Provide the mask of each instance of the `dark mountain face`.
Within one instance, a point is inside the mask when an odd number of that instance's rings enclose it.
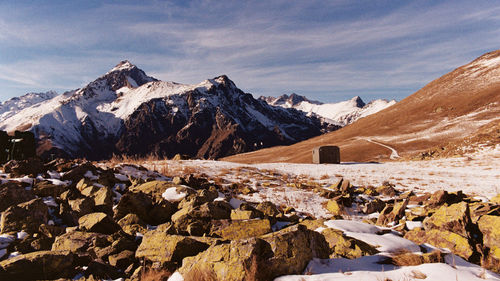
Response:
[[[119,153],[144,155],[150,153],[163,157],[171,157],[177,153],[185,154],[196,157],[213,159],[228,155],[279,145],[286,145],[322,134],[322,124],[319,119],[307,117],[304,113],[298,111],[272,107],[266,103],[255,99],[249,94],[245,94],[235,86],[233,82],[224,76],[212,79],[218,82],[216,86],[211,88],[206,92],[202,92],[196,89],[182,95],[182,100],[173,105],[164,99],[154,99],[142,104],[124,123],[124,129],[117,143],[117,148]],[[179,102],[188,109],[186,115],[174,112],[173,107],[179,107]],[[211,100],[210,105],[206,100]]]

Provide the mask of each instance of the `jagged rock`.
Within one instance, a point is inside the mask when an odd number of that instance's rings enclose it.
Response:
[[[497,194],[495,197],[491,198],[490,202],[496,204],[500,204],[500,194]]]
[[[210,226],[209,222],[214,219],[216,220],[221,219],[230,219],[231,207],[227,202],[219,201],[214,202],[209,202],[202,205],[193,209],[189,208],[185,208],[180,210],[173,214],[171,220],[177,230],[178,233],[188,233],[191,235],[200,236],[210,231]],[[203,229],[197,229],[196,233],[191,232],[191,233],[188,232],[188,226],[196,222],[197,221],[206,222],[202,224],[197,223],[197,226],[201,226]]]
[[[374,213],[376,212],[380,212],[385,208],[386,204],[386,203],[379,199],[375,199],[370,201],[362,208],[363,213],[368,214]]]
[[[98,233],[93,233],[78,231],[72,231],[57,237],[56,238],[52,246],[52,251],[69,251],[73,253],[80,254],[87,254],[88,250],[95,247],[99,247],[103,248],[111,244],[108,240],[106,235]]]
[[[259,237],[269,243],[274,254],[266,263],[268,267],[272,272],[276,276],[297,274],[301,274],[310,260],[313,258],[329,258],[329,247],[323,236],[319,233],[310,230],[306,227],[302,225],[296,225]]]
[[[135,254],[133,251],[125,250],[113,255],[110,255],[108,259],[110,265],[118,268],[123,269],[127,268],[130,264],[134,263],[135,258]]]
[[[124,217],[128,214],[136,214],[139,218],[151,224],[152,220],[148,213],[152,208],[153,202],[151,197],[141,192],[137,193],[128,192],[123,195],[118,203],[114,209],[114,219],[119,220]]]
[[[259,218],[260,217],[258,212],[255,210],[249,210],[233,209],[232,211],[231,209],[231,214],[230,216],[231,220],[246,220],[250,219]]]
[[[18,182],[8,182],[0,185],[0,212],[5,211],[8,207],[16,205],[20,203],[25,202],[31,200],[35,198],[35,196],[32,191],[26,189]]]
[[[471,222],[469,206],[466,202],[461,202],[453,205],[440,207],[432,216],[426,218],[423,222],[424,228],[427,230],[433,229],[446,230],[460,235],[464,237],[469,237],[469,233],[471,228]]]
[[[137,245],[134,239],[136,236],[129,236],[124,233],[118,232],[107,238],[113,240],[112,244],[105,247],[98,247],[94,248],[95,253],[98,258],[104,260],[108,260],[108,257],[125,251],[130,251],[135,252]]]
[[[53,184],[52,182],[45,180],[35,183],[33,187],[33,193],[40,197],[46,197],[50,196],[55,198],[60,196],[60,195],[67,190],[66,186]]]
[[[119,230],[120,230],[120,226],[113,221],[107,214],[98,212],[99,213],[91,213],[81,217],[78,222],[79,224],[79,228],[90,232],[94,232],[106,234],[110,234],[114,233]]]
[[[500,216],[500,205],[493,204],[489,203],[477,202],[475,203],[471,203],[469,204],[470,214],[471,220],[473,224],[476,224],[480,217],[484,216],[485,215],[489,215]]]
[[[48,209],[47,205],[43,203],[43,200],[38,198],[24,203],[19,204],[16,206],[12,206],[3,212],[2,212],[0,225],[1,233],[4,233],[14,231],[19,231],[23,230],[31,233],[36,232],[41,224],[47,223],[48,219]]]
[[[162,195],[166,189],[172,187],[173,185],[172,183],[165,181],[160,181],[157,180],[148,182],[135,186],[131,186],[128,191],[135,192],[141,192],[149,195],[153,197],[157,203],[158,202],[163,200]]]
[[[347,180],[343,178],[341,178],[341,179],[331,186],[329,187],[331,188],[339,191],[343,194],[347,194],[352,193],[354,189],[349,180]]]
[[[449,205],[457,203],[463,200],[465,197],[461,191],[459,191],[455,193],[447,193],[449,192],[443,190],[439,190],[432,194],[429,200],[428,206],[435,206],[433,207],[444,205],[442,204],[447,203]]]
[[[86,197],[82,198],[80,198],[73,200],[69,200],[67,201],[69,206],[76,216],[78,218],[82,216],[86,215],[92,212],[94,208],[95,204],[93,199]]]
[[[420,228],[415,228],[405,233],[404,238],[412,241],[418,244],[428,243],[436,247],[445,248],[450,249],[453,253],[462,257],[466,259],[470,259],[474,253],[474,248],[470,244],[467,238],[455,233],[445,230],[434,229],[424,230]]]
[[[97,175],[97,168],[89,162],[85,162],[77,166],[64,174],[61,178],[63,180],[69,180],[73,182],[73,183],[77,183],[82,179],[83,179],[85,174],[90,171],[93,175]]]
[[[256,208],[258,211],[262,212],[265,216],[274,217],[275,217],[281,214],[281,213],[274,203],[273,203],[269,201],[265,201],[260,203],[259,203]]]
[[[142,220],[135,214],[127,214],[127,215],[118,221],[118,223],[121,227],[124,232],[131,235],[136,235],[136,233],[140,233],[142,234],[146,233],[147,229],[147,227],[146,223]]]
[[[342,231],[337,230],[329,228],[322,230],[321,232],[329,246],[330,250],[330,258],[337,258],[342,257],[352,259],[358,258],[362,256],[369,255],[373,255],[379,252],[374,248],[374,247],[366,243],[356,239],[344,235]]]
[[[82,198],[82,196],[79,190],[78,190],[74,187],[69,187],[67,190],[60,194],[59,198],[64,201],[73,200],[80,198]]]
[[[385,183],[381,186],[376,188],[377,193],[383,195],[390,197],[394,197],[397,195],[397,191],[392,184],[388,183]]]
[[[219,196],[217,190],[210,190],[202,189],[195,192],[193,189],[187,188],[181,189],[180,190],[178,186],[177,192],[181,193],[185,193],[188,195],[180,201],[178,207],[179,209],[188,208],[192,208],[192,209],[205,203],[211,202]]]
[[[86,196],[93,199],[94,201],[94,205],[96,208],[101,210],[107,213],[111,213],[113,204],[113,193],[110,188],[104,187],[100,187],[90,186],[81,191],[82,195]]]
[[[85,271],[85,275],[88,276],[92,276],[92,278],[96,278],[93,280],[103,280],[116,279],[120,278],[123,274],[119,271],[119,269],[112,266],[101,261],[96,260],[92,260],[88,265],[86,270]]]
[[[493,264],[500,265],[500,216],[483,215],[478,221],[478,226],[480,230],[483,235],[483,242],[484,246],[489,248],[488,260],[489,259],[488,263]],[[497,267],[496,272],[500,271]]]
[[[273,274],[272,270],[269,266],[268,261],[273,255],[270,244],[260,239],[253,238],[248,240],[232,241],[227,244],[213,245],[205,251],[195,256],[185,258],[179,271],[184,276],[192,275],[197,272],[211,272],[217,280],[233,281],[256,280],[262,281],[274,279],[279,274]]]
[[[405,200],[398,202],[393,203],[395,204],[387,204],[385,208],[381,211],[379,216],[377,220],[377,225],[380,225],[384,226],[393,223],[398,223],[400,219],[402,219],[405,215],[405,211],[409,201],[409,199],[403,199]]]
[[[73,265],[73,256],[71,252],[40,251],[17,256],[0,262],[0,266],[3,270],[0,274],[0,279],[5,280],[33,280],[46,279],[69,278],[73,277],[72,273]]]
[[[211,224],[210,236],[219,237],[223,239],[232,240],[236,240],[245,239],[253,237],[257,237],[271,232],[271,225],[269,219],[253,219],[249,220],[238,220],[234,221],[228,220],[224,220],[212,221]]]
[[[326,208],[332,215],[336,216],[340,216],[344,213],[344,209],[342,205],[338,203],[335,199],[330,199],[332,200],[329,200],[326,206]]]
[[[41,224],[43,225],[40,225],[38,230],[39,232],[47,237],[52,238],[54,238],[58,236],[63,234],[65,231],[65,227],[61,226],[53,225]]]
[[[32,158],[25,160],[12,160],[3,165],[3,171],[6,173],[10,173],[12,177],[21,177],[27,175],[31,177],[35,177],[39,174],[43,173],[46,171],[44,166],[42,162],[38,159],[34,158]]]
[[[145,234],[139,247],[136,252],[136,258],[141,259],[145,259],[154,262],[159,262],[163,264],[174,263],[180,264],[183,258],[196,255],[209,247],[209,243],[202,242],[195,238],[191,237],[176,235],[170,235],[162,231],[154,230],[155,231],[150,231]]]

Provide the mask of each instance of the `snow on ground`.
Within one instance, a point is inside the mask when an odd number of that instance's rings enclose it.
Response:
[[[278,163],[250,164],[241,164],[228,162],[204,160],[166,161],[161,161],[150,164],[160,167],[165,164],[171,169],[189,169],[199,174],[203,173],[213,177],[217,176],[233,181],[244,178],[245,171],[273,171],[280,174],[309,177],[320,182],[333,184],[343,176],[357,186],[379,186],[386,181],[393,183],[398,190],[411,190],[417,193],[426,191],[431,192],[439,190],[445,190],[452,192],[461,190],[467,194],[482,196],[490,198],[500,193],[500,146],[496,148],[469,155],[465,157],[450,158],[421,161],[404,161],[377,163],[308,164]],[[271,190],[262,191],[264,195],[270,198],[286,198],[293,200],[299,198],[307,201],[309,193],[291,193],[284,189],[276,188]]]

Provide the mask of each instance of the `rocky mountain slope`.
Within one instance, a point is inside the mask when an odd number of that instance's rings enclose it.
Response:
[[[365,161],[389,159],[390,155],[414,157],[432,148],[446,149],[448,143],[459,143],[465,148],[472,146],[477,147],[494,145],[499,142],[497,138],[489,138],[484,136],[484,132],[497,132],[483,128],[495,128],[500,120],[500,50],[488,53],[465,65],[433,81],[415,93],[385,110],[361,119],[356,122],[337,131],[314,138],[291,146],[264,150],[248,154],[227,158],[231,161],[252,162],[268,162],[272,161],[293,162],[302,162],[306,163],[311,161],[311,149],[316,146],[332,144],[341,146],[341,161]],[[465,138],[477,142],[464,142]],[[457,152],[461,150],[454,148]]]
[[[0,103],[0,120],[4,120],[16,114],[20,111],[28,107],[30,107],[53,98],[58,94],[53,91],[42,93],[29,93],[19,97],[15,97],[8,100]]]
[[[44,99],[17,107],[15,112],[6,110],[0,119],[0,129],[9,131],[20,130],[29,130],[34,132],[39,142],[38,154],[48,156],[52,154],[69,157],[84,157],[92,159],[101,159],[109,157],[113,154],[142,155],[155,154],[161,157],[170,157],[178,153],[201,158],[215,158],[276,145],[290,144],[315,136],[336,127],[323,123],[318,119],[296,110],[273,107],[243,92],[225,75],[207,80],[195,85],[186,85],[173,82],[163,82],[147,75],[141,70],[127,61],[123,61],[104,75],[82,88],[53,97],[49,95]]]
[[[4,165],[0,185],[0,280],[168,280],[215,280],[234,281],[253,280],[308,281],[331,280],[473,280],[499,280],[500,257],[500,195],[489,200],[456,192],[438,191],[433,193],[418,191],[404,191],[387,182],[373,186],[359,186],[332,173],[316,177],[293,166],[261,168],[255,166],[208,160],[143,162],[143,167],[136,164],[56,160],[46,163],[32,159],[21,161],[11,161]],[[153,167],[163,167],[160,172],[147,169]]]
[[[350,100],[336,103],[324,103],[317,101],[312,101],[303,96],[293,93],[290,95],[283,95],[279,97],[265,97],[261,96],[259,99],[264,100],[271,105],[287,108],[294,108],[306,112],[308,116],[316,115],[326,122],[343,127],[361,118],[375,113],[395,104],[395,100],[389,101],[382,99],[373,100],[367,104],[358,96],[354,97]]]

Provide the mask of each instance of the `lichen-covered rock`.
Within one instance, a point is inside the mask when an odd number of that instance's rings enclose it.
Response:
[[[18,182],[8,182],[0,185],[0,212],[5,211],[8,207],[16,205],[20,203],[25,202],[31,200],[35,198],[35,196],[32,191],[26,189]]]
[[[259,217],[259,213],[254,210],[249,210],[233,209],[235,210],[231,210],[231,216],[230,214],[231,220],[246,220],[250,219],[257,218]]]
[[[236,240],[243,239],[260,236],[271,232],[271,227],[269,219],[252,219],[250,220],[238,220],[234,221],[228,220],[222,220],[212,221],[212,225],[210,233],[210,236],[220,237],[221,239]]]
[[[157,202],[163,200],[162,195],[168,187],[169,188],[173,186],[171,182],[155,180],[138,185],[129,187],[129,191],[134,192],[141,192],[149,195],[153,197]]]
[[[4,233],[14,231],[21,231],[23,230],[31,233],[36,232],[41,224],[47,223],[49,214],[47,205],[43,201],[42,199],[38,198],[30,201],[19,204],[15,206],[11,206],[1,214],[0,229],[3,234]]]
[[[331,214],[335,216],[341,216],[343,213],[343,206],[339,204],[336,200],[332,199],[330,200],[329,200],[326,206],[326,208],[330,213]]]
[[[399,223],[399,220],[403,218],[405,215],[405,211],[409,201],[409,199],[404,199],[404,200],[397,202],[393,204],[387,204],[386,206],[381,212],[377,220],[377,225],[381,225],[383,226],[387,225],[391,223]]]
[[[211,272],[217,280],[233,281],[256,280],[262,281],[267,280],[271,280],[279,274],[274,274],[273,269],[269,266],[268,261],[273,255],[270,244],[260,239],[253,238],[248,240],[232,241],[226,244],[213,245],[205,251],[195,256],[185,258],[179,271],[183,276],[190,275],[197,272]]]
[[[80,198],[72,200],[68,200],[67,202],[69,206],[74,213],[77,218],[88,214],[92,212],[95,205],[94,200],[90,198],[86,197],[82,198]]]
[[[274,254],[267,262],[268,266],[276,276],[295,274],[301,274],[310,260],[313,258],[328,258],[330,250],[329,246],[325,240],[324,236],[317,232],[308,229],[302,225],[296,225],[259,237],[269,243]]]
[[[471,226],[471,222],[469,206],[466,202],[461,202],[453,205],[440,207],[432,216],[426,218],[423,222],[424,227],[426,230],[435,229],[444,230],[452,232],[460,235],[464,237],[469,237],[469,233]]]
[[[274,217],[278,216],[281,213],[274,203],[273,203],[269,201],[266,201],[259,203],[256,208],[258,210],[262,212],[265,216]]]
[[[45,180],[43,181],[37,182],[33,187],[33,193],[40,197],[46,197],[51,196],[55,198],[59,196],[64,192],[66,191],[67,187],[63,185],[56,185],[49,181]]]
[[[78,231],[72,231],[57,237],[56,238],[52,246],[52,251],[69,251],[73,253],[80,254],[88,253],[88,249],[95,247],[105,247],[111,244],[108,240],[106,235],[98,233],[93,233]]]
[[[60,178],[63,180],[69,180],[74,183],[79,183],[79,181],[83,179],[85,174],[90,171],[93,175],[97,175],[97,168],[89,162],[85,162],[78,165],[67,172]],[[83,190],[83,188],[82,188],[78,190]]]
[[[500,193],[495,196],[496,197],[491,198],[490,202],[496,204],[500,204]]]
[[[78,221],[80,229],[90,232],[94,232],[106,234],[110,234],[114,233],[119,230],[120,230],[120,226],[113,221],[107,214],[98,212],[96,213],[91,213],[81,217]]]
[[[424,230],[420,228],[415,228],[405,234],[404,238],[412,241],[418,244],[428,243],[436,247],[445,248],[450,249],[453,253],[462,257],[466,259],[470,259],[474,253],[474,249],[469,243],[468,239],[456,233],[445,230],[434,229]]]
[[[476,202],[474,203],[470,203],[469,205],[470,211],[470,215],[472,223],[476,224],[479,219],[480,218],[485,215],[487,215],[500,216],[500,205],[489,203],[480,202]]]
[[[109,256],[108,259],[110,265],[122,269],[126,269],[130,264],[134,263],[135,257],[135,253],[129,250],[125,250],[118,253]]]
[[[174,263],[180,263],[183,258],[196,255],[209,247],[209,243],[202,242],[192,237],[176,235],[170,235],[162,231],[154,230],[155,231],[150,231],[145,234],[141,243],[136,252],[136,258],[141,259],[145,259],[154,262],[158,262],[163,264]]]
[[[179,233],[187,233],[191,235],[201,236],[206,233],[210,231],[210,220],[230,219],[231,207],[227,202],[219,201],[214,202],[209,202],[202,205],[193,209],[189,208],[184,208],[178,211],[172,215],[171,220],[174,225]],[[197,222],[201,223],[195,232],[191,231],[191,234],[188,230],[188,226]]]
[[[370,200],[370,201],[366,203],[362,210],[364,214],[369,214],[377,212],[380,212],[385,208],[386,204],[386,203],[379,199],[373,199],[375,200]]]
[[[352,259],[358,258],[362,256],[369,255],[373,255],[379,252],[374,247],[366,243],[356,239],[344,235],[342,231],[337,230],[329,228],[322,230],[321,232],[329,246],[330,250],[330,258],[337,258],[342,257]]]
[[[69,278],[73,277],[72,273],[73,265],[73,257],[72,253],[68,252],[42,251],[39,251],[17,256],[0,262],[0,266],[3,270],[0,274],[0,280],[33,280],[46,279]]]
[[[483,215],[478,221],[478,226],[480,230],[483,235],[483,240],[484,246],[489,248],[489,254],[488,259],[490,259],[489,263],[494,264],[500,265],[500,216]],[[500,271],[498,267],[496,272]]]

